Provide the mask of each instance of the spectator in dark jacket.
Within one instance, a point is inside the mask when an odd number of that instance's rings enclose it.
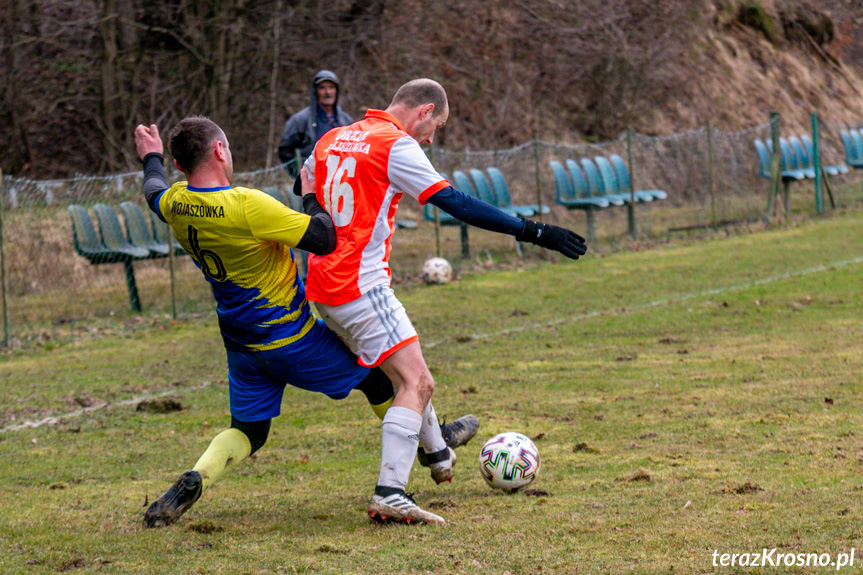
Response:
[[[353,119],[338,106],[340,86],[337,76],[329,70],[321,70],[313,78],[311,92],[311,102],[309,106],[291,116],[285,124],[278,150],[281,161],[287,164],[286,168],[291,175],[296,176],[300,166],[311,153],[317,141],[330,129],[353,123]],[[298,150],[300,155],[299,165],[296,158]]]

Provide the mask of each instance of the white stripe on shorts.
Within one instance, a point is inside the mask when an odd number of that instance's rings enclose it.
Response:
[[[373,287],[369,292],[370,300],[377,315],[388,335],[388,343],[391,347],[399,342],[398,335],[398,324],[393,316],[394,311],[390,305],[383,290],[384,285]]]
[[[416,337],[416,331],[409,319],[403,306],[395,296],[392,289],[386,285],[380,285],[372,288],[357,299],[342,305],[332,306],[316,302],[316,306],[323,320],[359,357],[363,365],[376,365],[395,348]]]

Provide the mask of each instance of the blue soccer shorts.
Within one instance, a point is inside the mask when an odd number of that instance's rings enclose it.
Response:
[[[274,350],[258,351],[246,351],[227,350],[230,405],[231,415],[239,421],[252,422],[277,417],[280,413],[282,397],[285,385],[291,385],[302,389],[325,394],[334,399],[344,399],[366,376],[370,370],[357,363],[357,358],[319,318],[309,332],[298,341]]]

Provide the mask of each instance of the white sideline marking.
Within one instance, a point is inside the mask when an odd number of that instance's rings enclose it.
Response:
[[[832,269],[863,263],[863,255],[856,258],[838,261],[737,284],[653,301],[626,309],[602,310],[544,322],[518,326],[494,332],[470,335],[471,341],[486,339],[577,321],[608,315],[620,316],[639,311],[691,300],[696,298],[743,290],[787,279],[828,271]],[[0,428],[0,433],[40,427],[44,425],[57,424],[59,420],[77,417],[97,410],[126,405],[174,394],[180,391],[192,391],[209,386],[211,382],[205,382],[194,387],[168,390],[157,394],[142,396],[114,403],[108,403],[83,408],[63,415],[47,417],[36,421],[25,421],[21,423]],[[455,341],[450,339],[445,339],[423,344],[423,348],[430,349],[442,344]]]
[[[58,423],[63,419],[67,419],[77,417],[97,410],[120,406],[128,405],[148,400],[155,399],[176,393],[180,391],[193,391],[212,385],[208,381],[193,387],[173,389],[155,394],[137,397],[113,403],[106,403],[82,408],[73,412],[56,416],[50,416],[39,420],[33,421],[26,420],[21,423],[0,428],[0,433],[15,431],[32,428],[36,428],[46,425],[53,425]]]
[[[535,330],[566,323],[584,320],[600,316],[621,316],[648,309],[660,307],[691,300],[696,298],[738,291],[787,279],[818,273],[845,266],[863,263],[863,256],[851,259],[841,260],[821,265],[780,274],[739,284],[706,290],[653,301],[630,308],[594,311],[574,316],[560,318],[540,323],[535,323],[513,327],[494,332],[470,335],[470,341],[487,339],[530,330]],[[445,343],[451,343],[456,340],[444,339],[423,344],[423,348],[430,349]]]

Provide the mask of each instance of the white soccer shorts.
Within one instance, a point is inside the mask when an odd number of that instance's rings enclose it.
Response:
[[[392,289],[387,284],[374,287],[357,299],[348,303],[334,306],[317,303],[315,305],[321,317],[330,329],[334,331],[359,358],[358,364],[367,367],[377,366],[396,351],[418,339],[417,333],[406,313],[403,305],[397,300]]]

